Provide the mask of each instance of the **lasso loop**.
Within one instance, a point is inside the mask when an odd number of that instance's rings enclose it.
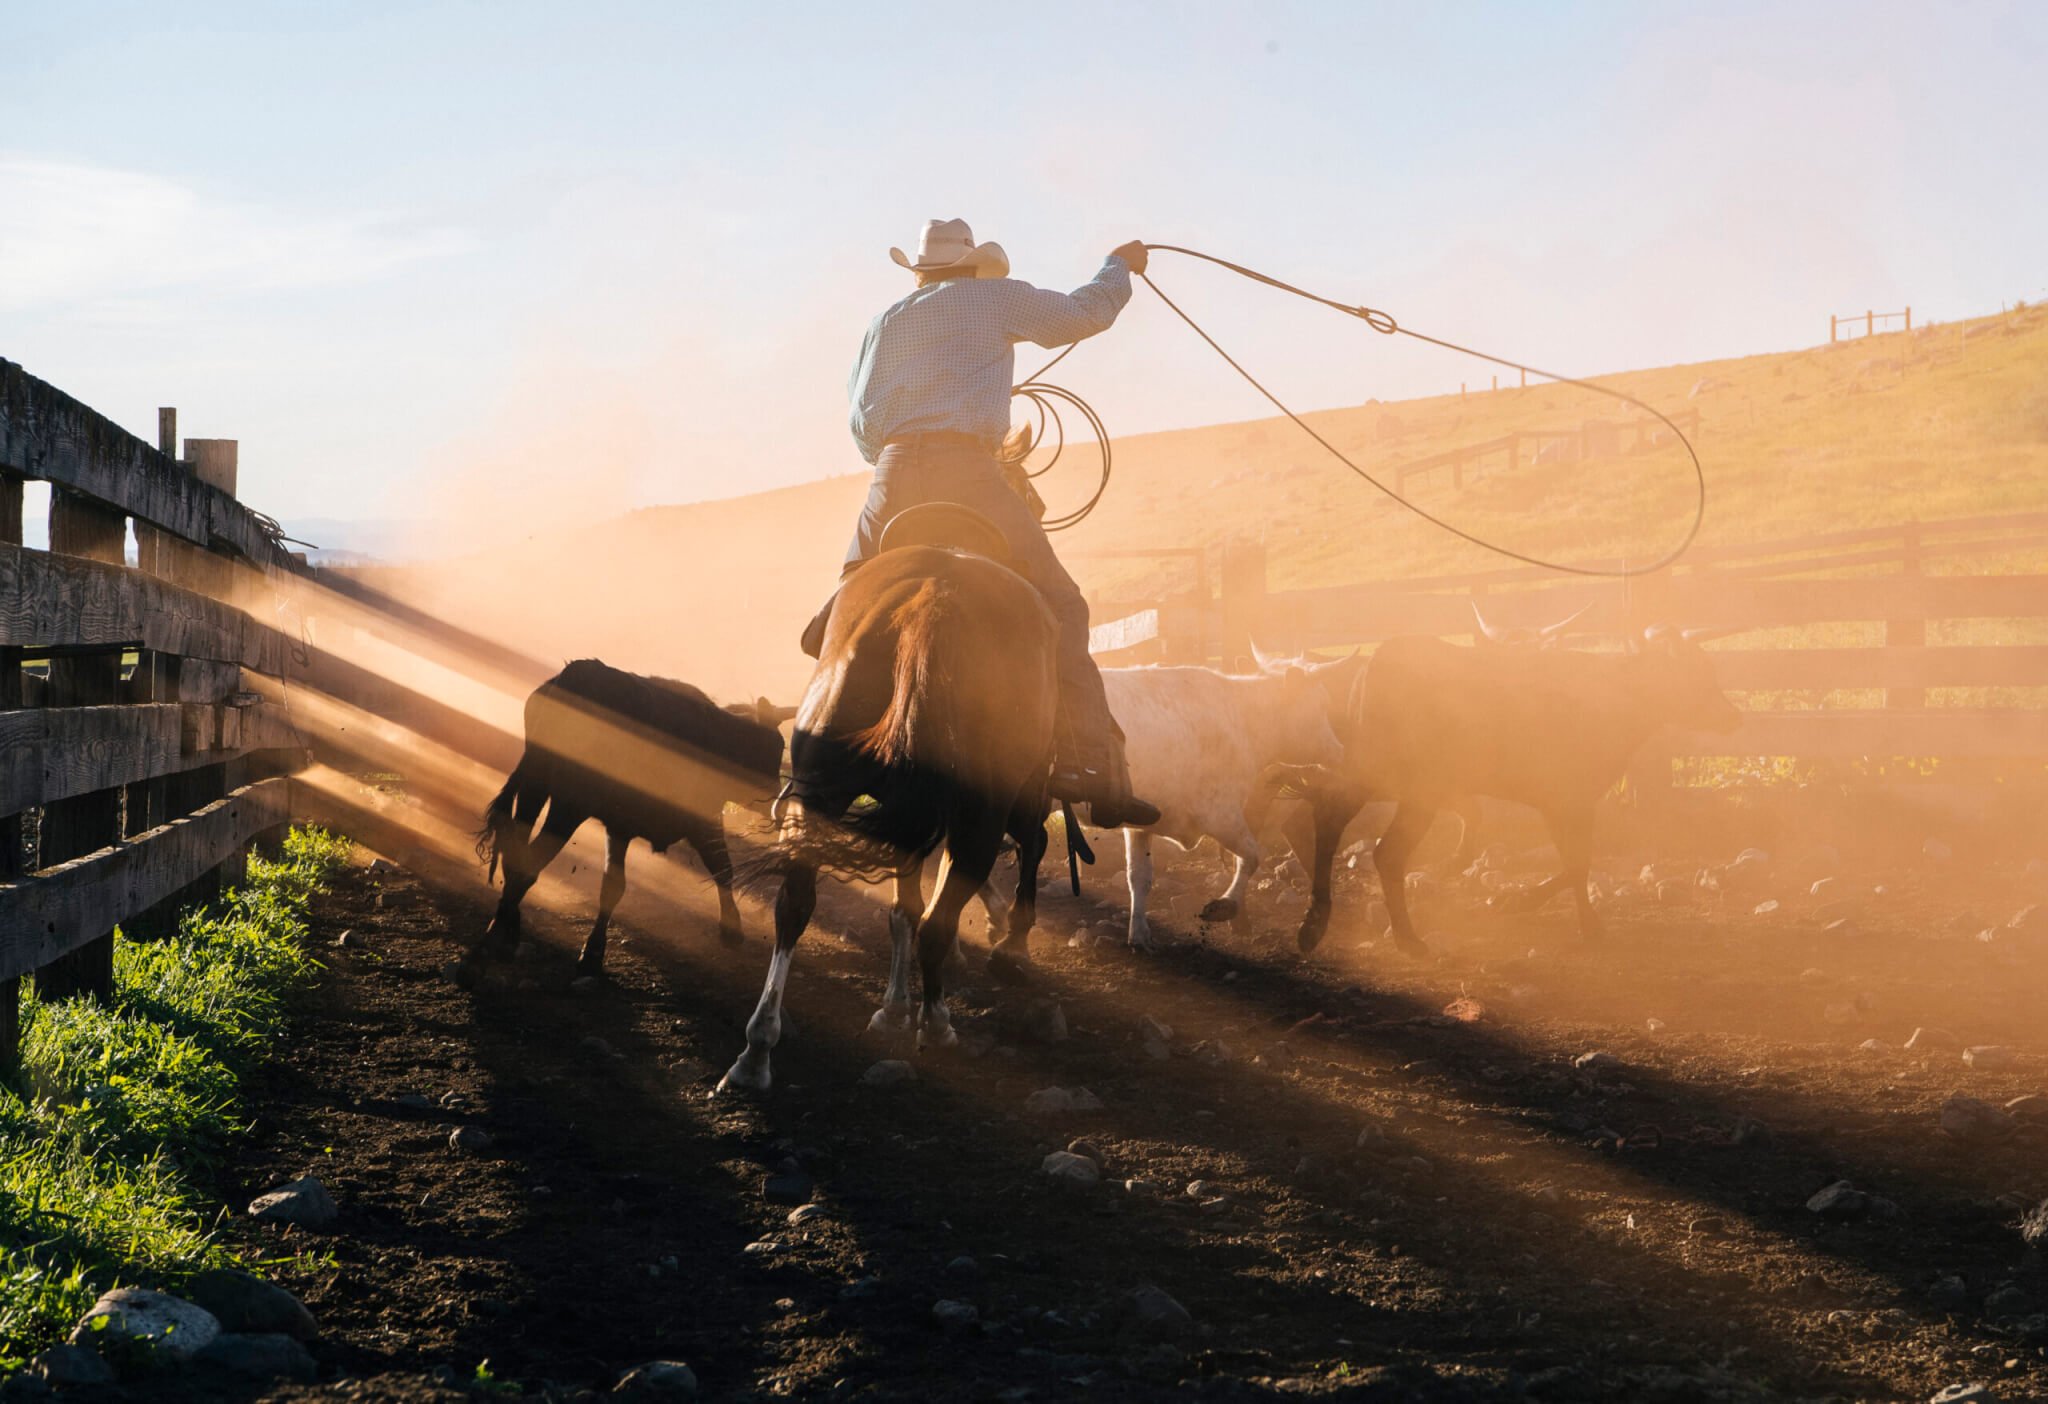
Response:
[[[1171,252],[1215,264],[1249,279],[1361,319],[1381,334],[1407,336],[1448,350],[1564,384],[1576,386],[1633,406],[1665,425],[1690,458],[1696,481],[1696,500],[1690,523],[1678,544],[1662,556],[1644,565],[1613,568],[1578,566],[1526,554],[1481,538],[1422,508],[1365,470],[1310,426],[1219,345],[1214,338],[1159,288],[1148,274],[1138,275],[1162,302],[1271,404],[1354,474],[1415,515],[1476,546],[1524,564],[1581,577],[1624,579],[1652,574],[1675,563],[1695,541],[1703,523],[1707,495],[1703,468],[1693,444],[1668,416],[1642,400],[1611,387],[1546,370],[1401,327],[1390,313],[1362,305],[1351,305],[1327,298],[1219,257],[1177,246],[1147,243],[1148,252]]]

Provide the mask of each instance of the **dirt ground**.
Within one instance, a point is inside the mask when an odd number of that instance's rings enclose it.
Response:
[[[766,963],[765,914],[752,907],[744,951],[717,947],[701,878],[641,851],[602,987],[569,987],[596,875],[585,846],[550,909],[530,913],[530,953],[474,994],[442,974],[485,917],[481,897],[358,866],[318,908],[313,935],[331,966],[290,1050],[258,1090],[259,1123],[223,1194],[232,1203],[311,1170],[344,1209],[333,1232],[263,1242],[313,1258],[280,1274],[321,1317],[324,1384],[276,1390],[276,1398],[421,1399],[485,1390],[577,1397],[651,1358],[688,1361],[709,1399],[1059,1400],[1312,1395],[1367,1399],[1925,1399],[1951,1383],[1987,1381],[2001,1400],[2048,1398],[2048,1281],[2018,1222],[2048,1191],[2048,1125],[1971,1143],[1940,1130],[1940,1107],[1956,1091],[1996,1104],[2048,1089],[2047,937],[1976,934],[2044,895],[2039,872],[1789,859],[1766,880],[1717,897],[1689,888],[1613,898],[1605,946],[1578,943],[1568,905],[1515,917],[1488,908],[1480,882],[1444,879],[1418,899],[1435,957],[1416,962],[1361,934],[1371,893],[1347,871],[1331,946],[1312,964],[1292,949],[1301,897],[1273,886],[1242,929],[1202,929],[1191,917],[1220,871],[1206,854],[1163,864],[1156,955],[1126,951],[1115,865],[1044,904],[1029,987],[988,979],[975,915],[957,1051],[916,1055],[906,1035],[866,1033],[886,975],[886,931],[872,893],[830,885],[797,960],[772,1094],[740,1103],[707,1095],[736,1052]],[[1078,1136],[1104,1161],[1102,1184],[1070,1190],[1039,1167]],[[1809,1211],[1808,1197],[1840,1178],[1891,1204],[1842,1222]],[[1088,1088],[1101,1110],[1040,1118],[1025,1100],[1044,1087]],[[1185,1306],[1191,1324],[1147,1326],[1130,1295],[1151,1284]],[[914,1084],[871,1088],[861,1074],[884,1057],[914,1061]],[[1961,1045],[2004,1045],[2017,1057],[2000,1071],[1965,1065]],[[1954,1035],[1931,1052],[1901,1047],[1919,1025]],[[456,1126],[488,1131],[484,1153],[451,1150]],[[974,1307],[973,1323],[941,1325],[939,1301]],[[1067,1036],[1048,1042],[1046,1000],[1059,1002]],[[1172,1029],[1148,1049],[1146,1016]],[[819,1206],[793,1226],[791,1198]]]

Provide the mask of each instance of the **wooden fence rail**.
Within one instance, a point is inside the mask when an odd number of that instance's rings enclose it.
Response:
[[[1449,576],[1281,591],[1236,576],[1243,596],[1177,612],[1146,606],[1097,625],[1092,639],[1104,662],[1142,662],[1169,656],[1241,662],[1245,627],[1270,650],[1369,646],[1398,635],[1472,636],[1475,604],[1494,627],[1538,627],[1587,609],[1575,630],[1612,639],[1654,621],[1733,630],[1737,636],[1711,646],[1721,684],[1739,694],[1753,694],[1743,727],[1728,736],[1680,735],[1653,744],[1651,763],[1692,756],[2048,758],[2048,572],[2048,512],[1864,528],[1692,551],[1681,566],[1633,582],[1565,580],[1542,570],[1515,568]],[[1741,635],[1833,625],[1859,626],[1882,637],[1868,646],[1756,644]],[[1957,620],[1994,621],[2010,642],[1931,642],[1927,632]],[[1998,689],[2006,695],[1972,705],[1929,705],[1928,692],[1941,689]],[[1882,693],[1882,704],[1826,705],[1833,694]]]
[[[209,897],[237,874],[248,845],[285,825],[291,813],[290,776],[305,758],[282,681],[301,647],[272,623],[281,594],[304,567],[279,541],[274,523],[235,501],[232,441],[187,441],[200,466],[175,456],[175,411],[160,411],[159,444],[152,446],[13,364],[0,359],[0,1066],[11,1067],[17,1046],[19,980],[31,975],[45,996],[111,992],[114,932],[143,938],[166,931],[182,906]],[[23,546],[23,484],[41,480],[51,485],[48,551]],[[139,561],[124,560],[131,525]]]

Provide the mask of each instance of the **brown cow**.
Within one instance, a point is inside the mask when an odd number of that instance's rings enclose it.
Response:
[[[1398,807],[1373,857],[1396,940],[1405,950],[1421,952],[1405,901],[1406,861],[1441,807],[1463,795],[1485,795],[1529,805],[1543,814],[1560,855],[1562,871],[1529,894],[1531,906],[1569,882],[1577,900],[1582,935],[1591,940],[1600,934],[1586,888],[1595,807],[1651,732],[1664,725],[1728,732],[1740,724],[1741,714],[1716,685],[1709,657],[1696,646],[1703,631],[1684,633],[1654,626],[1618,656],[1516,648],[1466,648],[1422,636],[1390,640],[1373,655],[1352,689],[1341,734],[1346,758],[1341,774],[1317,788],[1312,900],[1297,937],[1303,953],[1321,944],[1331,914],[1331,864],[1345,826],[1368,798],[1391,800]]]

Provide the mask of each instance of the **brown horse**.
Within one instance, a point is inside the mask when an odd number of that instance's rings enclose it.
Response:
[[[1036,591],[1016,573],[988,557],[942,546],[916,545],[885,551],[847,579],[831,612],[815,672],[800,707],[790,751],[792,777],[776,807],[782,886],[775,905],[776,944],[761,999],[747,1027],[747,1046],[720,1083],[720,1090],[761,1090],[770,1086],[770,1052],[780,1036],[782,996],[795,946],[814,910],[818,872],[869,878],[893,876],[892,961],[887,996],[870,1027],[910,1026],[909,970],[913,935],[924,988],[916,1028],[919,1047],[957,1043],[943,997],[943,963],[954,946],[961,910],[987,880],[1006,832],[1019,846],[1019,887],[999,955],[1021,959],[1034,919],[1038,867],[1046,846],[1047,784],[1054,744],[1056,623]],[[922,861],[943,846],[939,887],[926,907],[921,888]]]

